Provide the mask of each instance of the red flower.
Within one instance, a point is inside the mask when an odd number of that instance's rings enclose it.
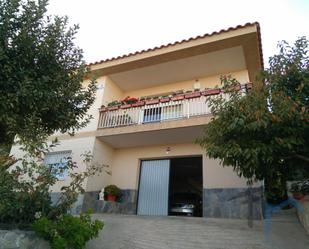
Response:
[[[130,104],[135,103],[139,100],[136,98],[127,96],[122,102],[126,104]]]

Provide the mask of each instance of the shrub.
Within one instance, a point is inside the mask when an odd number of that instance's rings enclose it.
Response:
[[[92,157],[89,153],[83,154],[83,161],[86,165],[86,171],[79,173],[73,171],[77,166],[72,160],[72,158],[68,158],[68,162],[60,167],[51,165],[44,164],[44,155],[49,152],[50,148],[55,146],[56,140],[52,145],[48,146],[45,144],[35,148],[36,154],[27,154],[22,158],[18,160],[7,156],[0,156],[0,222],[4,227],[15,228],[32,228],[36,231],[37,235],[49,240],[53,249],[67,248],[74,249],[84,248],[84,244],[90,239],[97,235],[99,230],[103,228],[103,223],[99,221],[90,222],[90,213],[77,217],[68,214],[68,213],[80,194],[84,192],[83,183],[86,178],[101,172],[106,165],[98,165],[92,163]],[[49,192],[51,187],[57,182],[57,174],[63,170],[67,170],[71,181],[67,185],[62,187],[60,197],[57,202],[52,205]]]
[[[121,189],[116,186],[117,185],[109,185],[105,187],[104,191],[106,195],[112,195],[117,197],[117,198],[121,197]]]
[[[299,182],[296,182],[292,184],[290,188],[290,191],[293,193],[301,192],[301,188],[300,187]]]
[[[122,105],[120,104],[122,103],[116,100],[114,101],[113,101],[107,104],[109,105],[106,106],[110,107]]]
[[[309,195],[309,179],[304,181],[303,181],[301,185],[301,192],[305,195]]]
[[[35,220],[35,213],[39,212],[46,216],[52,207],[49,192],[49,186],[53,184],[54,180],[45,166],[37,164],[32,161],[22,160],[20,166],[14,166],[17,161],[11,157],[1,157],[0,160],[0,206],[0,223],[6,223],[15,224],[16,227],[27,227]]]
[[[292,184],[290,190],[293,193],[301,193],[305,195],[309,195],[309,179],[306,180],[300,181],[299,181]]]
[[[99,232],[104,226],[103,222],[97,220],[91,221],[90,212],[83,214],[82,213],[79,217],[75,217],[69,214],[64,215],[55,220],[50,219],[46,217],[42,217],[35,221],[33,225],[33,229],[37,235],[49,241],[52,249],[81,249],[85,248],[86,242],[93,238],[95,238],[98,236]]]

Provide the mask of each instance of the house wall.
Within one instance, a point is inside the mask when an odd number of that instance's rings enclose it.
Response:
[[[92,156],[94,146],[95,138],[94,136],[88,137],[84,137],[80,138],[72,137],[69,139],[60,139],[58,145],[51,150],[51,152],[64,151],[68,150],[72,151],[72,161],[76,163],[77,167],[72,172],[85,172],[87,165],[83,162],[83,158],[82,154],[89,152]],[[63,180],[58,180],[55,185],[50,188],[51,194],[51,198],[52,202],[56,202],[60,196],[61,188],[64,186],[68,186],[71,180],[71,177],[67,177]],[[21,158],[26,154],[18,145],[14,145],[11,150],[10,154],[17,158]],[[79,195],[77,202],[73,206],[71,210],[72,213],[79,213],[81,210],[84,197],[83,195]],[[82,186],[86,189],[87,179]]]
[[[89,152],[91,155],[93,152],[93,146],[95,138],[96,137],[75,138],[73,137],[70,139],[59,140],[59,144],[55,147],[50,150],[51,152],[64,151],[68,150],[72,151],[72,161],[76,163],[78,167],[74,169],[74,172],[81,172],[85,171],[86,167],[86,166],[83,162],[83,158],[81,155],[87,153],[85,152]],[[65,185],[69,184],[70,180],[69,176],[64,180],[58,181],[50,190],[53,192],[60,192],[61,187],[65,186]],[[25,153],[18,145],[14,145],[11,150],[10,154],[15,156],[13,157],[17,158],[22,158],[25,154]]]
[[[94,136],[91,137],[75,138],[59,140],[59,145],[55,147],[53,151],[57,151],[72,150],[72,162],[76,162],[77,166],[73,172],[85,172],[87,167],[86,163],[83,162],[84,157],[81,155],[89,152],[90,155],[92,155],[94,146],[95,138]],[[53,202],[56,202],[60,196],[61,188],[64,186],[68,186],[71,180],[69,176],[63,181],[57,181],[55,185],[50,188],[51,192],[51,198]],[[80,194],[77,200],[74,204],[71,209],[71,213],[76,214],[81,213],[82,207],[84,200],[84,195]],[[88,179],[86,179],[82,186],[85,190],[86,188]]]
[[[162,85],[129,91],[124,91],[118,87],[116,82],[114,82],[110,77],[106,76],[101,78],[100,77],[100,81],[104,82],[104,94],[101,100],[101,104],[107,106],[111,102],[117,100],[121,100],[128,96],[133,97],[141,97],[154,95],[159,94],[163,94],[180,90],[194,90],[194,84],[196,83],[195,79],[187,80],[179,82],[175,82],[169,83]],[[200,89],[202,90],[206,88],[213,88],[220,85],[220,74],[207,77],[200,77],[198,78],[200,85]],[[247,70],[241,70],[243,71],[231,72],[232,76],[242,83],[246,83],[249,82],[249,76]]]
[[[261,187],[261,183],[254,183],[252,187],[253,196],[249,195],[246,179],[238,177],[231,167],[222,167],[218,160],[214,160],[207,157],[199,145],[187,143],[189,144],[169,144],[157,146],[141,147],[122,149],[115,149],[113,156],[113,162],[111,183],[120,187],[123,191],[125,197],[120,204],[110,206],[103,202],[97,202],[96,211],[129,213],[132,214],[136,213],[140,166],[141,160],[177,157],[199,155],[203,155],[203,211],[205,217],[245,218],[249,216],[248,202],[249,204],[249,197],[253,200],[252,207],[253,218],[257,219],[261,218],[261,202],[262,198]],[[171,150],[167,156],[166,152],[168,146]]]
[[[139,147],[123,149],[115,149],[114,155],[113,166],[112,182],[123,189],[138,189],[138,184],[140,161],[144,159],[167,158],[178,156],[203,155],[203,188],[231,188],[246,187],[246,180],[238,177],[233,171],[231,167],[221,167],[218,160],[209,159],[204,153],[204,152],[200,146],[196,144],[171,144],[169,145],[143,147]],[[169,147],[172,149],[167,156],[166,152],[166,148]]]
[[[114,153],[114,149],[110,146],[96,138],[94,143],[93,154],[93,159],[92,163],[94,164],[103,166],[104,165],[108,167],[104,167],[102,172],[88,178],[87,180],[84,197],[82,206],[82,210],[85,211],[91,209],[95,211],[99,211],[95,204],[99,202],[98,201],[99,192],[106,186],[113,183],[111,179],[113,167]]]
[[[92,118],[88,124],[87,125],[87,126],[77,131],[77,133],[87,132],[91,131],[95,131],[97,128],[99,118],[100,114],[99,110],[102,104],[103,96],[105,93],[104,84],[105,86],[105,79],[104,77],[100,77],[96,80],[97,82],[97,89],[95,97],[95,100],[93,104],[86,113],[92,116]],[[87,82],[84,82],[84,84],[86,83],[87,85]]]
[[[84,154],[88,152],[93,155],[93,146],[95,139],[95,137],[76,138],[72,137],[71,139],[60,140],[58,145],[52,150],[56,152],[59,151],[72,150],[72,158],[73,162],[76,162],[77,166],[78,167],[74,169],[74,172],[84,172],[86,169],[87,165],[83,162],[83,158],[82,154]],[[63,181],[59,181],[51,188],[52,192],[60,192],[62,186],[68,185],[70,181],[70,180],[69,176]],[[85,181],[84,186],[85,187],[86,186],[86,182]]]
[[[153,87],[148,88],[129,91],[125,92],[123,96],[124,97],[128,96],[133,97],[138,97],[149,96],[158,94],[162,94],[179,90],[194,90],[195,79],[190,79],[192,80],[188,80],[179,82],[170,83]],[[217,86],[220,86],[220,76],[222,75],[213,75],[215,76],[205,77],[199,77],[200,89],[202,90],[206,88],[213,88]],[[239,82],[243,83],[247,83],[249,80],[248,72],[247,70],[244,70],[240,71],[231,73],[232,76],[236,78]]]
[[[118,101],[123,99],[124,97],[124,93],[110,77],[106,76],[105,78],[104,76],[104,94],[102,100],[102,104],[106,106],[107,106],[107,104],[113,101],[118,100]]]
[[[112,168],[114,156],[114,149],[105,143],[96,138],[95,141],[93,151],[93,162],[91,163],[98,165],[104,165],[109,167],[103,167],[103,172],[94,176],[88,178],[87,182],[86,191],[95,191],[100,190],[107,185],[111,184],[111,175],[113,168]]]

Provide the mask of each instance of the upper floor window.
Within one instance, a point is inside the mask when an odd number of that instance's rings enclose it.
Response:
[[[143,123],[158,122],[162,121],[163,120],[175,119],[183,117],[183,104],[175,103],[177,104],[172,103],[170,104],[157,107],[148,108],[144,110],[143,121]]]
[[[161,117],[162,109],[161,107],[156,107],[154,108],[145,109],[144,111],[143,122],[146,123],[153,122],[157,122],[161,121]]]
[[[62,151],[58,152],[51,152],[46,155],[44,160],[44,164],[49,166],[52,167],[52,171],[53,171],[58,180],[64,180],[66,179],[68,175],[68,171],[66,167],[68,162],[71,158],[72,151]]]

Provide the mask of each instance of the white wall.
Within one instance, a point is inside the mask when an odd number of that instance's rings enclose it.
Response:
[[[103,172],[99,174],[89,178],[88,177],[86,191],[95,191],[100,190],[107,185],[111,184],[111,175],[106,172],[107,171],[112,174],[112,168],[114,152],[114,149],[108,145],[98,139],[95,139],[95,142],[93,152],[93,163],[99,165],[104,165],[108,166],[107,168],[103,167]]]

